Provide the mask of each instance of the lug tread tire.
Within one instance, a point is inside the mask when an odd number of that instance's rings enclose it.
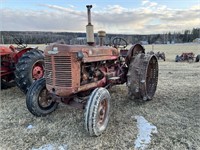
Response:
[[[42,51],[41,50],[33,49],[23,54],[21,58],[19,58],[18,63],[16,65],[16,69],[14,73],[15,73],[15,80],[16,84],[20,89],[20,90],[26,94],[29,88],[33,82],[32,75],[32,68],[35,63],[35,62],[40,61],[44,67],[44,56]]]

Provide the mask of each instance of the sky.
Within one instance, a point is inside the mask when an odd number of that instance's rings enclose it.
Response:
[[[0,31],[41,31],[64,32],[85,32],[85,27],[87,24],[87,12],[86,5],[93,5],[92,12],[92,23],[94,26],[94,31],[104,30],[108,33],[125,34],[151,34],[164,33],[178,31],[200,27],[200,0],[114,0],[64,0],[0,0]]]

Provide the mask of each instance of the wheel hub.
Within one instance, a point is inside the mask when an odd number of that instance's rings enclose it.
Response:
[[[100,102],[99,109],[98,108],[99,119],[98,124],[102,125],[104,122],[106,117],[107,107],[107,101],[105,98],[104,100]]]
[[[37,80],[43,77],[44,73],[44,71],[42,70],[44,70],[42,65],[38,64],[34,64],[36,65],[33,67],[32,76],[32,78],[35,80]]]
[[[52,102],[52,97],[48,96],[47,90],[46,89],[44,90],[40,93],[38,101],[40,106],[43,108],[50,106]]]

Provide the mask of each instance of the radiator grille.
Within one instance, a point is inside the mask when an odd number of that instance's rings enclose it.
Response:
[[[46,56],[45,59],[45,75],[47,84],[53,85],[53,77],[55,80],[55,86],[66,87],[72,87],[72,78],[71,61],[71,57],[69,56]]]

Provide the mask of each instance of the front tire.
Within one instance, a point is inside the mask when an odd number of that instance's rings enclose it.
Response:
[[[33,49],[23,54],[16,65],[16,69],[14,73],[15,73],[15,81],[17,85],[21,90],[23,92],[26,94],[29,88],[34,81],[39,79],[43,77],[44,75],[44,56],[41,50]]]
[[[32,85],[28,91],[26,95],[26,104],[29,111],[34,115],[40,117],[40,116],[44,116],[54,111],[57,107],[58,103],[53,101],[51,97],[48,94],[48,92],[46,88],[46,82],[44,78],[41,78],[32,84]]]
[[[109,119],[110,103],[110,95],[107,89],[103,88],[96,88],[91,94],[88,101],[87,102],[84,115],[85,121],[85,127],[90,136],[98,136],[102,134],[106,129],[108,124]]]

